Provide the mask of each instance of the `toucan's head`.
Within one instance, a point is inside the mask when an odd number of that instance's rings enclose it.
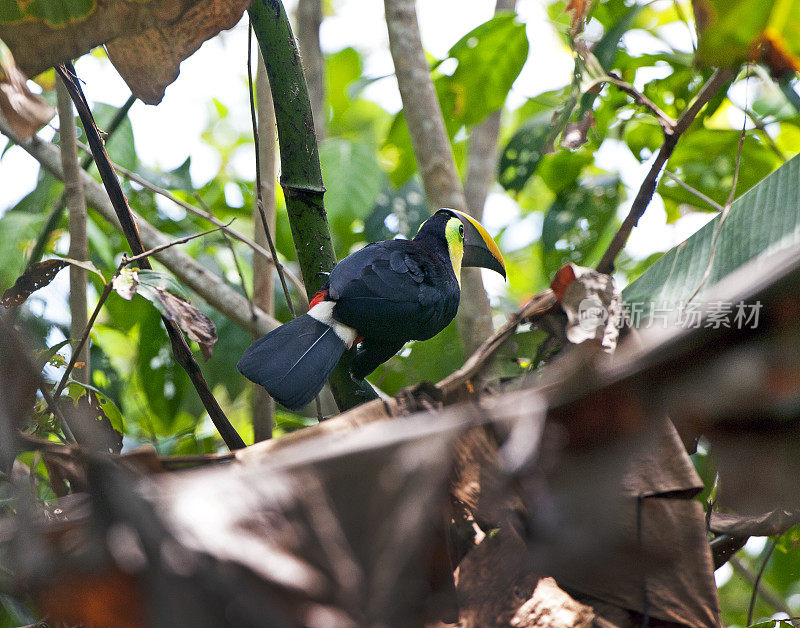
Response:
[[[460,280],[460,267],[481,267],[496,271],[505,278],[506,274],[503,258],[495,242],[479,222],[464,212],[451,209],[440,209],[421,226],[417,238],[426,236],[443,237],[446,242],[456,276]]]

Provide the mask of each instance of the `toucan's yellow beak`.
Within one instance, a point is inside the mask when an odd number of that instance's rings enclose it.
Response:
[[[464,251],[461,265],[465,267],[481,267],[493,270],[506,278],[506,272],[502,254],[493,239],[482,225],[476,220],[467,214],[458,210],[449,210],[456,214],[465,226],[464,243]]]

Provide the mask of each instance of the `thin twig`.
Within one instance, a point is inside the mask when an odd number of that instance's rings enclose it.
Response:
[[[251,248],[254,252],[263,256],[271,264],[275,265],[275,259],[271,253],[251,239],[237,231],[228,227],[209,212],[194,206],[180,199],[169,191],[146,180],[140,175],[125,168],[112,161],[112,165],[118,174],[171,201],[180,207],[218,226],[227,234]],[[305,294],[305,287],[298,277],[281,265],[283,271],[294,286],[299,294],[304,307],[308,306]],[[78,145],[82,150],[89,151],[89,147],[78,141]]]
[[[714,209],[721,213],[724,209],[724,207],[703,193],[683,181],[677,176],[666,168],[663,173],[666,177],[672,180],[689,192],[708,204]]]
[[[123,255],[123,260],[124,264],[127,264],[144,259],[166,249],[176,245],[182,244],[217,231],[224,229],[224,226],[220,226],[200,233],[187,236],[171,241],[130,257]],[[235,219],[235,218],[226,224],[231,224]]]
[[[178,245],[219,230],[219,227],[205,232],[184,237],[154,248],[137,255],[130,257],[124,254],[112,278],[107,282],[95,308],[84,329],[80,339],[76,347],[73,351],[69,362],[53,394],[56,399],[60,396],[67,383],[69,376],[77,361],[78,357],[88,338],[92,328],[102,307],[113,289],[113,283],[124,267],[133,262],[143,259],[172,246]]]
[[[275,267],[278,273],[286,301],[292,318],[296,315],[285,277],[283,267],[278,260],[277,254],[263,206],[261,194],[261,180],[260,157],[258,148],[259,144],[259,133],[256,115],[252,73],[252,25],[248,26],[248,54],[247,58],[248,88],[251,118],[255,152],[256,168],[256,200],[263,227],[272,256]]]
[[[263,334],[281,324],[274,317],[256,308],[257,319],[253,319],[247,302],[238,290],[233,289],[219,276],[176,247],[159,253],[159,260],[181,281],[204,299],[208,304],[248,332]],[[118,217],[105,188],[85,171],[81,171],[81,178],[89,205],[95,208],[101,217],[115,228],[119,229]],[[20,146],[42,165],[45,170],[61,181],[63,174],[58,149],[54,144],[35,137],[27,142],[19,142]],[[169,241],[169,237],[142,218],[135,215],[143,243],[149,248]],[[5,121],[0,117],[0,132],[12,139],[16,137]]]
[[[250,307],[251,316],[254,316],[255,310],[254,311],[255,306],[253,301],[248,292],[245,279],[243,273],[239,260],[232,242],[225,231],[224,229],[221,232],[228,248],[230,251],[233,258],[235,267],[241,283],[241,287]],[[205,203],[197,192],[193,190],[193,195],[196,200],[207,213],[212,214],[211,210]]]
[[[665,134],[670,134],[675,130],[676,122],[645,95],[637,90],[634,86],[623,80],[620,76],[613,72],[609,72],[607,76],[597,80],[598,83],[607,82],[616,86],[622,91],[632,96],[637,104],[647,107],[656,117],[664,130]]]
[[[766,582],[758,582],[759,593],[761,594],[764,600],[776,610],[784,613],[791,618],[792,612],[786,604]],[[757,582],[755,574],[740,560],[734,556],[729,561],[734,571],[755,586]]]
[[[662,146],[640,188],[628,214],[606,250],[597,267],[597,271],[608,274],[613,272],[615,259],[624,247],[633,229],[649,205],[655,191],[661,171],[673,152],[681,135],[686,131],[700,111],[725,83],[735,76],[735,69],[721,69],[716,71],[701,89],[697,96],[690,106],[684,111],[676,122],[672,133],[666,134]]]
[[[442,380],[436,385],[444,397],[448,396],[477,375],[488,361],[506,341],[512,336],[519,325],[530,322],[552,310],[557,303],[557,298],[551,289],[547,289],[541,293],[533,297],[516,312],[512,314],[504,325],[488,338],[481,345],[466,361],[462,367]]]
[[[760,589],[760,582],[768,562],[777,544],[779,537],[770,541],[771,544],[762,562],[753,584],[753,590],[750,599],[747,618],[747,626],[752,625],[753,614],[757,595]]]
[[[743,107],[735,103],[732,104],[739,109],[750,119],[753,124],[761,133],[767,144],[776,156],[785,164],[788,160],[786,156],[766,129],[766,126],[762,119],[754,112],[747,107]]]
[[[57,73],[65,80],[82,121],[104,185],[108,193],[123,232],[134,254],[143,253],[144,249],[140,236],[121,186],[112,166],[94,121],[92,113],[72,64],[68,63],[57,68]],[[230,422],[211,391],[181,329],[173,322],[162,316],[162,320],[170,340],[175,358],[188,375],[208,414],[227,446],[231,449],[243,448],[246,444]],[[150,266],[148,260],[142,260],[146,268]]]

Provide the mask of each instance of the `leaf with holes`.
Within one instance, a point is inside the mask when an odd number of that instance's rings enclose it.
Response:
[[[12,287],[6,290],[0,300],[0,305],[7,308],[22,305],[32,293],[48,285],[62,269],[69,265],[80,267],[95,273],[102,279],[101,275],[91,262],[84,262],[67,258],[57,258],[39,262],[30,266],[16,281]]]

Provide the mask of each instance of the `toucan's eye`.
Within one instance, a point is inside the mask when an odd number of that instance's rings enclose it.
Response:
[[[464,237],[464,229],[463,224],[459,224],[458,228],[458,232],[461,239],[465,238]]]

